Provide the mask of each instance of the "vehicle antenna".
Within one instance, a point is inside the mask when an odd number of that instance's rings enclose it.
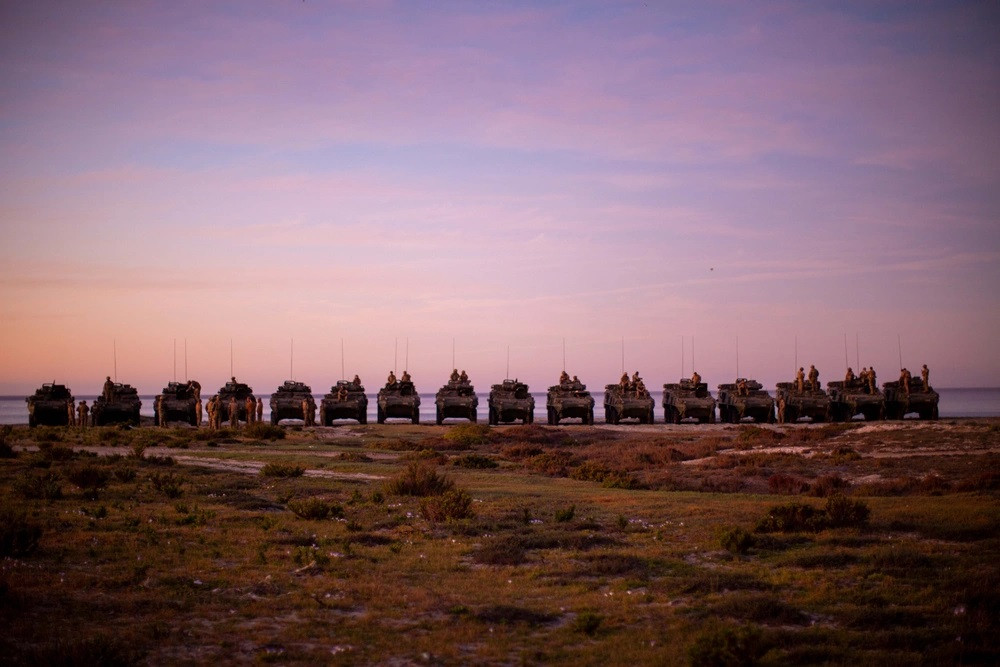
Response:
[[[844,334],[844,340],[845,362],[845,372],[849,365],[848,348],[846,332]]]
[[[621,365],[623,375],[625,372],[625,356],[624,335],[621,341]]]
[[[394,362],[393,373],[395,374],[398,369],[398,337],[396,337],[394,341]]]
[[[184,343],[184,367],[185,381],[188,382],[189,380],[188,374],[187,353],[187,340],[185,336]]]
[[[793,372],[797,372],[798,367],[797,346],[797,335],[795,336],[794,351],[794,358],[795,356],[794,363]]]
[[[736,376],[738,380],[740,376],[739,369],[739,339],[737,334],[736,339]]]
[[[692,335],[691,338],[691,345],[692,367],[692,371],[695,372],[695,359],[694,352],[695,348],[694,343],[694,335]],[[682,376],[683,378],[683,374],[682,372]]]
[[[116,339],[113,339],[113,364],[115,381],[117,384],[117,356],[116,343]]]
[[[290,370],[289,379],[294,381],[294,367],[293,363],[294,351],[294,340],[292,337],[290,340]]]
[[[173,380],[176,384],[176,365],[177,367],[176,360],[176,337],[173,340]]]
[[[562,342],[562,354],[563,358],[562,371],[565,372],[566,370],[566,350],[565,337],[563,337]]]
[[[903,367],[901,348],[901,340],[900,335],[901,334],[897,333],[897,343],[898,347],[899,359],[900,369],[904,368]]]
[[[408,357],[409,341],[408,337],[406,338],[405,349],[405,350],[404,372],[408,371]]]
[[[682,359],[681,368],[681,372],[680,377],[683,378],[685,374],[685,350],[684,337],[682,334],[681,339],[681,361]]]
[[[505,379],[509,379],[510,375],[509,370],[510,352],[510,348],[508,344],[507,348],[507,352],[506,371]]]
[[[231,377],[235,377],[234,368],[233,342],[232,337],[230,340],[230,373]]]
[[[859,334],[860,333],[856,332],[856,367],[860,368],[860,351],[859,338]]]
[[[345,366],[344,361],[344,340],[342,336],[341,341],[341,357],[342,375],[341,379],[346,380]]]
[[[452,362],[453,368],[457,368],[455,361],[455,337],[453,337],[452,354]]]

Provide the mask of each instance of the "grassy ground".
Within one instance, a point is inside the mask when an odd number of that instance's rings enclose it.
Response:
[[[403,425],[214,432],[185,429],[3,429],[0,439],[0,615],[4,624],[0,653],[11,664],[61,663],[69,655],[79,664],[247,662],[309,663],[858,664],[997,664],[1000,649],[1000,422],[965,419],[954,423],[805,426],[502,427]]]

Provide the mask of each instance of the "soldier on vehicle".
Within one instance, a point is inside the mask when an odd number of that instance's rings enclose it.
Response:
[[[248,396],[245,400],[244,405],[247,415],[247,423],[251,424],[255,422],[256,404],[254,398]]]
[[[852,368],[848,367],[845,377],[844,381],[845,387],[848,386],[854,382],[856,378]]]
[[[641,379],[638,371],[635,371],[631,379],[631,383],[633,387],[637,384],[640,379]]]
[[[361,385],[361,381],[358,375],[356,374],[353,379],[352,382],[355,386],[359,386]]]
[[[87,405],[86,400],[81,400],[77,407],[78,417],[78,424],[80,428],[86,428],[88,424],[88,417],[90,409]]]
[[[816,369],[814,365],[811,365],[809,370],[808,377],[810,384],[811,391],[817,391],[819,386],[818,380],[819,376],[818,370]]]
[[[875,394],[877,391],[876,377],[876,373],[873,365],[868,372],[868,388],[870,394]]]
[[[626,390],[629,384],[629,378],[627,373],[623,373],[621,378],[619,384],[623,392]]]
[[[570,378],[564,369],[560,375],[559,380],[559,384],[562,385],[568,384],[570,382]]]
[[[463,369],[460,374],[459,380],[461,383],[466,384],[470,381],[468,375],[464,369]]]
[[[346,386],[340,385],[338,388],[336,395],[336,400],[339,402],[343,402],[347,400],[348,396],[348,392]]]
[[[574,375],[572,377],[572,383],[577,384],[582,384],[579,379],[578,376]]]
[[[801,394],[804,390],[805,392],[806,374],[805,369],[800,366],[797,373],[795,373],[795,390]]]
[[[867,367],[863,367],[863,368],[858,377],[858,379],[862,385],[868,385],[868,376],[869,372]]]
[[[456,383],[460,381],[460,376],[457,368],[452,370],[452,372],[450,376],[450,382]]]
[[[110,402],[111,400],[114,389],[114,384],[112,381],[110,376],[107,376],[102,391],[102,395],[105,400]]]
[[[901,371],[899,382],[900,387],[904,389],[905,393],[908,395],[910,394],[911,386],[912,374],[904,367]]]
[[[230,427],[234,429],[238,429],[239,421],[238,410],[236,397],[234,396],[230,398],[229,407],[229,415]]]
[[[401,384],[402,383],[407,383],[411,382],[411,377],[407,370],[404,370],[404,371],[400,379]]]
[[[261,422],[262,420],[264,403],[262,398],[258,397],[256,403],[256,421]]]
[[[697,388],[701,383],[702,378],[699,373],[698,374],[695,370],[692,374],[691,379],[692,384]]]
[[[741,377],[737,382],[737,387],[738,395],[743,396],[748,396],[748,386],[746,380]]]
[[[923,384],[923,392],[930,392],[929,377],[929,370],[927,364],[923,364],[921,371],[921,377]]]
[[[641,378],[636,382],[635,393],[637,397],[643,397],[647,391],[644,383]]]
[[[390,371],[387,378],[386,384],[386,388],[395,388],[397,384],[397,379],[394,372]]]

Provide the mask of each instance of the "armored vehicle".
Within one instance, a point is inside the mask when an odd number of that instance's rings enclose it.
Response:
[[[359,382],[341,380],[331,387],[331,391],[323,397],[320,406],[320,423],[325,426],[330,426],[336,419],[355,419],[361,424],[367,424],[367,413],[368,399],[366,395],[364,386]]]
[[[644,390],[640,393],[623,387],[619,384],[610,384],[605,386],[604,403],[605,423],[618,425],[621,419],[635,418],[642,424],[650,424],[654,422],[654,412],[655,402],[649,392]]]
[[[140,422],[140,413],[141,403],[136,389],[129,384],[119,383],[114,383],[105,388],[105,393],[98,397],[94,402],[91,408],[92,425],[99,426],[116,423],[125,423],[138,426]]]
[[[592,425],[594,420],[594,407],[595,401],[584,384],[578,381],[563,382],[549,387],[547,397],[547,408],[548,424],[557,425],[562,419],[571,418],[581,418],[583,425]]]
[[[718,404],[721,421],[725,423],[737,423],[746,418],[751,418],[758,423],[774,423],[775,419],[774,400],[758,381],[750,379],[740,378],[734,383],[718,385]]]
[[[665,421],[669,423],[680,424],[682,420],[691,418],[696,419],[698,423],[716,423],[716,401],[712,396],[706,383],[700,382],[696,384],[690,379],[681,379],[678,383],[664,384],[662,404],[664,409]]]
[[[808,417],[814,423],[819,422],[830,421],[832,416],[831,399],[820,387],[813,391],[807,382],[803,391],[799,393],[795,382],[779,382],[776,386],[776,399],[778,422],[783,423],[795,423],[799,418]]]
[[[248,421],[248,417],[246,407],[246,399],[249,398],[256,400],[251,387],[246,384],[238,382],[233,376],[218,392],[218,396],[219,400],[217,404],[218,418],[220,422],[225,422],[230,421],[229,407],[231,399],[236,398],[237,419],[241,421]]]
[[[199,410],[197,405],[200,400],[200,384],[189,382],[185,383],[169,382],[160,395],[156,396],[154,407],[155,424],[162,425],[172,421],[181,421],[198,427]]]
[[[269,401],[270,411],[270,420],[272,425],[276,425],[283,419],[300,419],[308,425],[309,417],[307,410],[302,409],[304,399],[315,415],[315,401],[310,387],[301,382],[288,380],[284,382],[271,396]]]
[[[440,425],[445,418],[460,418],[467,419],[473,423],[477,422],[478,398],[475,393],[473,385],[467,381],[455,380],[450,381],[438,391],[435,398],[436,410],[436,423]]]
[[[930,387],[925,388],[921,378],[913,378],[910,382],[910,390],[909,395],[897,380],[883,384],[887,419],[903,419],[906,414],[917,413],[920,419],[937,420],[939,415],[938,407],[939,399],[939,394]]]
[[[527,385],[516,380],[505,379],[502,383],[493,385],[489,397],[489,425],[495,425],[501,422],[511,422],[520,418],[526,424],[532,424],[535,404],[534,398],[530,393]]]
[[[409,418],[413,424],[419,424],[419,413],[420,397],[412,381],[400,381],[391,385],[387,385],[380,389],[377,398],[377,419],[379,424],[384,423],[387,418]]]
[[[886,413],[885,396],[876,388],[874,392],[870,392],[868,385],[859,380],[848,383],[841,381],[832,381],[827,383],[828,391],[831,403],[831,420],[836,421],[850,421],[856,414],[862,414],[866,421],[879,420],[885,419]]]
[[[71,392],[64,384],[46,383],[32,395],[25,398],[28,405],[29,427],[33,428],[38,425],[68,426],[71,422],[70,412],[75,408],[75,402]]]

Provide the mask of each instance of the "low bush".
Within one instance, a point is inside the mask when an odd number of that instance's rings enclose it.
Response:
[[[531,626],[545,625],[555,621],[557,616],[520,607],[505,605],[493,605],[485,608],[475,614],[475,618],[486,623],[504,625],[525,624]]]
[[[570,507],[562,509],[556,510],[554,517],[556,522],[571,522],[575,515],[575,505],[571,505]]]
[[[756,532],[817,532],[826,528],[861,527],[866,526],[870,515],[870,508],[862,501],[855,501],[840,495],[829,497],[825,508],[819,509],[807,504],[797,503],[772,507],[756,526]]]
[[[0,428],[0,458],[12,458],[16,457],[16,453],[8,442],[13,431],[13,427],[10,425],[2,425]]]
[[[751,548],[755,545],[755,538],[751,533],[741,528],[731,528],[723,531],[720,536],[720,543],[722,548],[734,554],[743,555],[748,553]]]
[[[768,479],[768,484],[769,492],[773,494],[788,495],[799,495],[809,489],[810,485],[803,479],[797,476],[780,473],[772,474]]]
[[[405,453],[399,459],[409,461],[422,461],[436,465],[443,464],[447,461],[447,457],[441,452],[431,449],[422,449]]]
[[[18,513],[8,509],[0,510],[0,559],[9,557],[18,558],[29,555],[37,549],[42,532],[41,527],[27,520],[24,514]]]
[[[827,526],[834,528],[843,527],[862,527],[867,525],[870,515],[870,508],[862,501],[854,501],[842,495],[836,495],[830,497],[824,510]]]
[[[293,499],[288,501],[287,508],[300,518],[314,520],[323,520],[331,517],[338,518],[343,515],[343,509],[340,505],[318,498],[307,498],[303,499]]]
[[[265,422],[256,422],[246,426],[243,432],[243,436],[247,438],[266,440],[280,440],[285,438],[287,432],[282,427]]]
[[[816,497],[829,497],[841,492],[850,485],[849,483],[838,475],[823,475],[815,480],[809,487],[809,494]]]
[[[454,482],[444,476],[439,474],[432,468],[422,463],[417,462],[409,465],[405,471],[387,482],[385,486],[386,492],[393,495],[423,496],[440,495],[453,488]]]
[[[604,616],[591,612],[582,612],[573,620],[573,629],[578,632],[591,636],[595,635],[599,629],[604,619]]]
[[[553,450],[554,451],[548,451],[533,457],[527,461],[528,465],[534,469],[546,475],[556,477],[564,477],[568,475],[570,465],[574,462],[574,457],[570,452]]]
[[[471,554],[474,561],[481,564],[502,566],[517,565],[524,563],[527,557],[527,552],[521,540],[514,536],[493,536],[485,539],[481,545]]]
[[[459,520],[473,517],[474,513],[472,509],[472,498],[466,491],[459,489],[451,489],[440,495],[427,497],[421,500],[420,505],[421,512],[424,518],[432,522],[439,522],[453,520]]]
[[[53,445],[47,441],[39,441],[39,452],[44,459],[48,461],[68,461],[75,458],[75,454],[71,448],[63,445]]]
[[[53,500],[62,498],[62,491],[60,483],[61,478],[58,473],[47,471],[36,474],[26,471],[17,478],[14,485],[16,490],[27,499],[38,499]]]
[[[270,477],[280,477],[284,478],[293,477],[298,477],[303,475],[305,471],[303,467],[292,464],[288,464],[277,462],[272,462],[263,466],[260,471],[260,475]]]
[[[369,456],[360,452],[347,451],[339,453],[339,460],[351,462],[370,462],[374,460]]]
[[[519,443],[504,446],[501,450],[501,455],[508,460],[517,461],[529,459],[542,454],[544,450],[540,447],[532,444]]]
[[[89,464],[85,464],[71,468],[66,475],[70,482],[86,492],[94,492],[106,486],[111,476],[109,469],[95,465]]]
[[[766,651],[761,630],[752,626],[733,627],[729,626],[715,626],[701,631],[687,653],[691,667],[733,667],[750,666],[756,664]]]
[[[149,478],[155,489],[172,499],[179,497],[182,493],[181,481],[177,476],[172,473],[152,473]]]
[[[467,454],[454,460],[453,465],[466,468],[475,469],[488,469],[497,468],[499,464],[487,456],[476,454]]]
[[[485,444],[489,439],[490,433],[490,429],[488,425],[468,423],[470,424],[461,424],[453,427],[448,430],[443,437],[446,442],[454,449],[466,449],[475,446]]]

